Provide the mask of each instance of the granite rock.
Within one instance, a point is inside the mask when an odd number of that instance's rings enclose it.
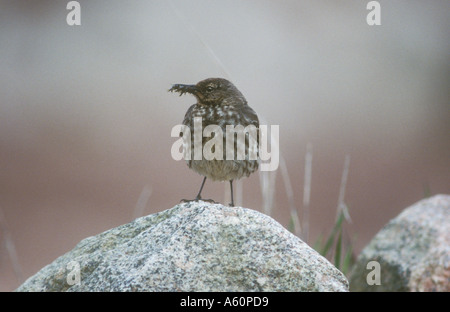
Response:
[[[450,291],[450,195],[437,195],[430,198],[422,200],[406,209],[388,223],[384,227],[363,250],[359,256],[350,276],[350,291]],[[378,269],[374,266],[367,268],[367,264],[373,260],[380,265]],[[379,277],[378,283],[374,277],[374,270],[378,270]],[[370,282],[367,282],[368,273]]]
[[[230,207],[200,201],[181,204],[162,212],[139,218],[129,223],[82,240],[75,248],[42,269],[19,287],[16,291],[348,291],[348,283],[344,275],[323,257],[269,216],[250,209],[239,207]]]

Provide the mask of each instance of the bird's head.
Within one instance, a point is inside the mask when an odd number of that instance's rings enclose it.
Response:
[[[221,78],[210,78],[203,80],[194,85],[174,84],[171,89],[168,90],[171,92],[179,92],[180,96],[186,93],[190,93],[196,97],[198,101],[198,104],[209,105],[222,104],[226,100],[232,98],[237,98],[241,99],[245,102],[244,98],[240,91],[229,81],[225,79]]]

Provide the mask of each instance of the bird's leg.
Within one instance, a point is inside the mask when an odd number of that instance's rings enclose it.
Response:
[[[195,199],[197,201],[201,199],[201,193],[204,186],[206,179],[206,175],[203,180],[199,191]]]
[[[234,207],[233,191],[233,186],[232,184],[233,180],[230,180],[231,197],[231,203],[229,205],[230,207]]]
[[[197,201],[201,200],[213,203],[217,203],[213,200],[211,199],[202,199],[201,197],[201,193],[204,186],[206,179],[206,175],[203,180],[199,191],[195,199],[190,200],[186,199],[183,199],[179,202],[186,202]]]

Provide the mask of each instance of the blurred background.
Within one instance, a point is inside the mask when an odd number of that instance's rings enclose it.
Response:
[[[81,26],[69,26],[66,22],[68,1],[9,1],[0,2],[0,291],[11,291],[44,266],[71,249],[82,239],[131,221],[138,216],[159,212],[172,207],[182,198],[194,198],[203,178],[187,168],[185,162],[172,160],[170,150],[176,139],[170,136],[171,128],[181,122],[188,107],[196,101],[192,96],[179,97],[167,92],[172,83],[194,83],[209,77],[223,77],[233,81],[259,116],[262,124],[279,125],[279,144],[286,171],[273,173],[274,192],[270,215],[289,228],[291,206],[302,216],[306,150],[309,143],[312,155],[308,243],[313,244],[319,235],[327,235],[334,223],[346,155],[350,160],[344,200],[353,221],[346,225],[346,238],[352,240],[356,256],[383,225],[405,208],[429,195],[450,192],[450,37],[450,2],[446,0],[381,1],[381,27],[366,24],[367,1],[269,1],[265,0],[191,1],[119,1],[113,0],[81,1]],[[265,205],[260,176],[255,174],[240,183],[242,206],[261,211]],[[226,183],[208,182],[202,195],[227,204]],[[293,192],[289,196],[288,178]]]

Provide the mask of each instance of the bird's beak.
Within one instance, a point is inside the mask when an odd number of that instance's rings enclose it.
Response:
[[[189,85],[179,84],[175,84],[167,91],[172,92],[179,92],[180,94],[180,96],[186,93],[191,93],[189,94],[197,95],[198,94],[198,90],[196,87],[196,85]]]

